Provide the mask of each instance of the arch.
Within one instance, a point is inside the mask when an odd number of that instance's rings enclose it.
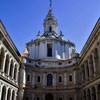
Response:
[[[91,96],[90,89],[88,89],[87,92],[87,100],[91,100]]]
[[[96,100],[96,91],[94,87],[92,87],[92,100]]]
[[[13,74],[14,65],[13,60],[11,60],[10,69],[10,71],[9,74],[11,78]]]
[[[85,100],[86,100],[86,93],[85,89],[83,93],[84,99]]]
[[[10,100],[11,94],[11,89],[10,88],[8,89],[7,100]]]
[[[98,98],[100,98],[100,83],[97,88]]]
[[[4,48],[1,48],[0,57],[0,70],[4,70],[3,69],[4,57]]]
[[[82,66],[82,81],[84,84],[85,80],[85,72],[84,63]]]
[[[7,75],[8,74],[9,62],[9,55],[7,53],[5,63],[5,67],[4,71]]]
[[[12,96],[12,100],[15,100],[15,91],[13,89]]]
[[[94,56],[90,55],[90,66],[92,77],[94,76],[94,70],[93,61],[93,57]]]
[[[50,25],[49,30],[49,32],[52,32],[52,27]]]
[[[6,94],[6,88],[7,87],[3,86],[1,96],[1,100],[5,100]]]
[[[16,80],[17,74],[17,65],[15,63],[14,75],[14,79]]]
[[[52,94],[47,94],[45,98],[45,100],[54,100],[54,98]]]
[[[52,86],[53,81],[53,77],[52,74],[48,74],[47,77],[47,86]]]
[[[88,61],[86,61],[86,65],[87,75],[88,81],[89,79],[89,68]]]

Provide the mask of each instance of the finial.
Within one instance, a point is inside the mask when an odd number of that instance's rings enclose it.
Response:
[[[52,0],[50,0],[50,9],[52,9]]]

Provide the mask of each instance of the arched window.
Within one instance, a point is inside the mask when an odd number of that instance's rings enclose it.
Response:
[[[5,49],[1,48],[0,57],[0,70],[4,69],[1,67],[3,67],[4,59],[4,50]]]
[[[13,60],[11,60],[10,69],[10,74],[9,72],[10,77],[12,77],[14,65],[13,62]]]
[[[91,54],[90,59],[90,64],[91,68],[90,66],[91,70],[92,78],[94,75],[94,71],[93,60],[93,56]]]
[[[97,90],[98,96],[98,100],[100,97],[100,85],[99,83]]]
[[[94,87],[92,89],[92,100],[96,100],[96,91]]]
[[[51,94],[47,94],[45,98],[45,100],[54,100],[53,95]]]
[[[37,78],[37,82],[40,82],[41,79],[39,75]]]
[[[53,81],[52,83],[53,79],[53,78],[51,74],[48,74],[47,77],[47,86],[52,86],[52,85]]]
[[[91,100],[91,96],[90,89],[88,89],[87,92],[87,100]]]
[[[52,32],[52,27],[50,25],[49,30],[49,32]]]
[[[15,91],[13,91],[12,94],[12,100],[15,100]]]
[[[86,91],[84,89],[84,100],[86,100]]]
[[[52,44],[47,44],[47,57],[52,57]]]
[[[5,67],[4,72],[7,74],[9,66],[9,55],[7,53],[5,63]]]
[[[5,100],[6,94],[6,89],[5,85],[2,89],[1,100]]]
[[[10,100],[11,92],[10,88],[8,89],[7,100]]]

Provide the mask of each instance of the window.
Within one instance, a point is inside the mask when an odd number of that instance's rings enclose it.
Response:
[[[49,32],[52,32],[52,27],[50,25],[49,30]]]
[[[38,98],[37,96],[36,100],[40,100],[39,96]]]
[[[71,98],[70,96],[70,100],[73,100],[72,96]]]
[[[63,100],[62,97],[59,97],[59,100]]]
[[[69,82],[72,82],[72,75],[69,75]]]
[[[47,44],[47,55],[48,57],[52,57],[52,44]]]
[[[31,75],[27,74],[27,79],[28,83],[30,80],[30,76]]]
[[[59,76],[59,81],[61,84],[62,80],[62,76]]]
[[[52,83],[53,79],[53,78],[51,74],[48,74],[47,77],[47,86],[52,86],[52,85],[53,81]]]
[[[40,76],[37,77],[37,82],[40,82]]]
[[[26,100],[29,100],[29,97],[26,97]]]

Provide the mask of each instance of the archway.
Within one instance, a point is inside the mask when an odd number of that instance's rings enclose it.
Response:
[[[94,87],[92,89],[92,100],[96,100],[96,91]]]
[[[4,50],[5,49],[1,48],[0,57],[0,70],[4,70],[3,69],[4,57]]]
[[[1,100],[5,100],[6,94],[6,89],[5,85],[2,89]]]
[[[45,100],[54,100],[53,97],[53,95],[51,94],[47,94],[45,98]]]
[[[8,89],[7,100],[10,100],[11,96],[11,92],[10,88]]]
[[[100,85],[99,83],[97,90],[98,96],[98,100],[100,97]]]

